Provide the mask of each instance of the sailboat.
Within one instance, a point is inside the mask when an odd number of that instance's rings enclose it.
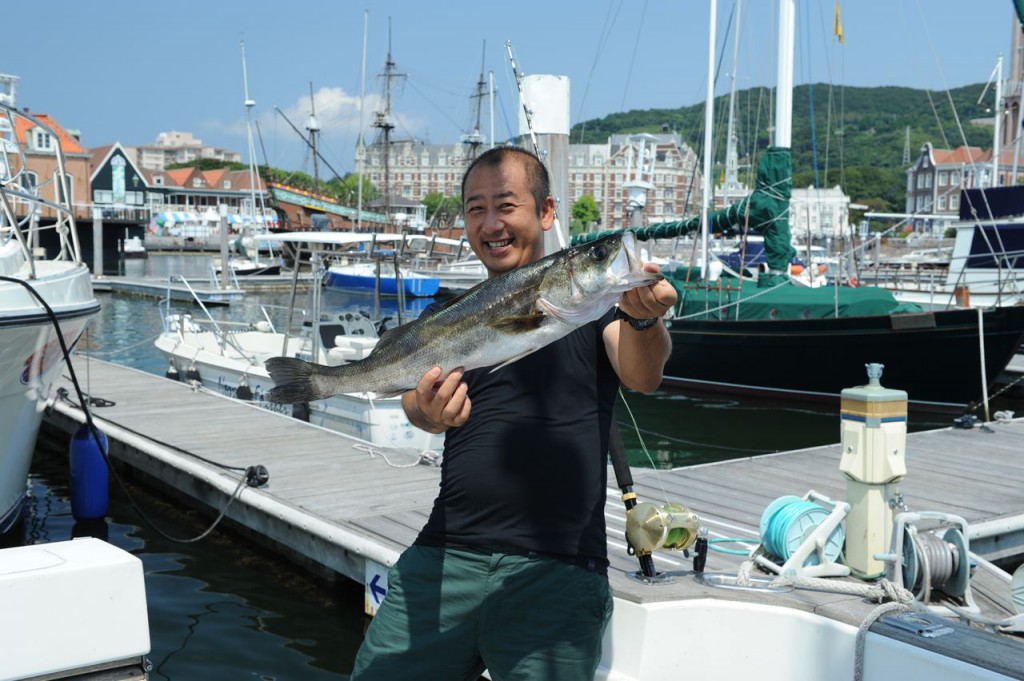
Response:
[[[754,190],[747,197],[713,213],[706,203],[701,216],[636,229],[640,240],[702,234],[705,244],[710,233],[744,232],[763,237],[767,269],[754,281],[724,273],[716,278],[712,268],[678,268],[667,274],[679,293],[678,303],[666,321],[674,347],[664,371],[664,384],[716,393],[724,392],[838,404],[843,388],[862,383],[865,364],[884,364],[887,386],[907,391],[913,410],[956,413],[987,400],[989,388],[1013,357],[1024,338],[1024,306],[927,311],[899,300],[882,288],[826,286],[811,289],[793,284],[788,273],[795,252],[790,239],[788,216],[792,187],[791,130],[792,75],[784,82],[780,72],[774,143],[760,159]],[[602,235],[591,234],[574,237],[576,244]],[[709,183],[710,163],[705,160],[705,184]]]
[[[242,234],[235,240],[234,245],[237,254],[229,258],[228,265],[235,276],[278,275],[281,271],[280,262],[273,259],[273,247],[260,238],[269,232],[265,218],[265,212],[262,208],[263,194],[260,177],[256,167],[255,149],[252,128],[252,112],[255,102],[249,95],[244,40],[241,44],[244,91],[244,104],[246,108],[249,190],[249,199],[243,220]],[[265,247],[268,251],[270,257],[261,261],[261,251]],[[222,265],[218,260],[214,265],[218,273]]]
[[[871,364],[865,386],[863,372],[842,391],[842,443],[832,451],[805,452],[802,461],[756,458],[727,478],[705,477],[703,467],[690,467],[665,480],[655,470],[642,473],[634,489],[633,473],[612,432],[611,458],[625,511],[626,552],[637,559],[641,570],[630,572],[608,571],[616,596],[596,678],[611,681],[694,678],[810,681],[821,679],[876,681],[899,678],[944,681],[1022,678],[1024,643],[1010,634],[1024,632],[1024,567],[1012,577],[970,550],[968,521],[944,510],[909,512],[898,485],[909,474],[906,457],[907,392],[880,385],[881,367]],[[773,318],[771,309],[786,312],[800,293],[811,310],[821,289],[796,288],[784,274],[790,255],[789,236],[772,230],[785,220],[790,174],[788,139],[778,136],[760,170],[757,187],[739,214],[755,213],[769,243],[771,271],[759,288],[708,281],[691,271],[674,281],[684,298],[677,313],[701,306],[699,321],[676,317],[670,329],[674,343],[696,363],[746,328],[754,333],[749,366],[784,364],[795,373],[826,364],[795,353],[825,354],[843,330],[835,315],[821,319]],[[785,100],[791,79],[794,0],[779,0],[779,100]],[[885,338],[903,314],[852,314],[850,332]],[[759,293],[776,298],[759,319],[746,320],[736,311],[718,305],[730,295],[753,306]],[[846,499],[833,499],[817,491],[837,486],[815,463],[834,455],[846,484]],[[657,495],[689,495],[695,506],[641,501],[643,494]],[[786,346],[787,333],[815,337],[820,347]],[[770,489],[804,490],[812,486],[801,498],[787,490],[763,507],[757,502]],[[711,0],[709,74],[713,67],[715,0]],[[889,331],[872,330],[875,317],[885,319]],[[718,496],[732,500],[727,511],[716,510]],[[748,381],[771,383],[763,371]],[[777,476],[764,477],[763,470],[782,467]],[[662,570],[656,570],[654,553],[661,551]],[[623,539],[609,535],[611,547]]]

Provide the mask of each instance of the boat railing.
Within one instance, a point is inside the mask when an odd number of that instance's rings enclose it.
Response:
[[[46,209],[52,212],[56,219],[52,227],[59,236],[60,249],[55,259],[81,263],[81,251],[78,238],[73,207],[70,200],[70,189],[61,138],[51,127],[27,113],[0,103],[0,120],[4,121],[2,127],[13,131],[19,129],[18,118],[47,133],[52,143],[57,167],[52,179],[36,185],[36,174],[29,175],[25,151],[14,141],[0,136],[0,226],[17,240],[28,262],[31,278],[35,278],[36,235],[39,230],[39,218]],[[43,198],[43,189],[52,185],[54,196],[53,202]],[[22,231],[27,224],[28,235]],[[19,209],[25,212],[19,217]]]
[[[217,274],[215,263],[210,263],[211,279],[214,286],[219,290],[226,290],[222,285],[222,280],[226,271],[228,282],[231,288],[240,289],[241,286],[236,273],[226,262],[221,262],[221,274]]]

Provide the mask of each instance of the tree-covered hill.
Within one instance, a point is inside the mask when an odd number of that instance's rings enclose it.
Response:
[[[977,105],[984,84],[964,86],[946,93],[900,87],[832,87],[820,84],[798,86],[794,90],[792,137],[795,186],[825,186],[842,185],[853,201],[883,210],[903,211],[906,178],[903,160],[908,128],[911,163],[919,156],[922,145],[929,141],[937,148],[953,148],[965,144],[987,148],[992,144],[992,125],[971,123],[972,119],[991,117],[992,91]],[[703,138],[704,104],[674,109],[633,110],[579,123],[572,129],[571,142],[601,143],[612,133],[660,132],[666,129],[680,133],[684,141],[700,152]],[[746,166],[742,179],[750,186],[753,172],[749,167],[772,140],[771,123],[774,113],[774,91],[761,87],[737,91],[735,122],[741,166]],[[718,180],[724,160],[729,96],[716,97],[714,123],[716,176]],[[813,91],[813,136],[810,95]]]

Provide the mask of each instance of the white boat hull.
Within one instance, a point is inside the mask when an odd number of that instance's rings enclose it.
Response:
[[[191,368],[199,372],[199,380],[204,387],[235,398],[241,381],[244,375],[254,403],[266,409],[289,415],[293,414],[293,406],[268,401],[264,396],[275,385],[262,363],[270,357],[281,355],[284,341],[283,334],[257,331],[240,331],[229,334],[236,347],[218,345],[214,332],[195,329],[190,321],[182,325],[174,325],[157,339],[156,346],[167,357],[183,381]],[[443,446],[443,435],[433,435],[414,427],[406,417],[399,398],[377,398],[371,394],[344,394],[309,403],[309,422],[381,446],[440,451]],[[335,348],[329,351],[327,359],[348,360],[369,352],[376,339],[353,339],[349,348]],[[302,339],[291,339],[287,353],[290,356],[303,355]]]
[[[604,654],[595,678],[604,681],[675,681],[679,679],[756,679],[760,681],[854,681],[856,627],[814,613],[778,606],[714,598],[643,603],[615,599],[613,618],[604,639]],[[1015,678],[1004,673],[931,650],[923,636],[921,646],[869,632],[864,644],[863,681],[887,681],[891,679],[926,679],[930,681],[977,681]],[[963,631],[948,633],[951,643]]]
[[[22,285],[0,280],[0,533],[7,531],[18,518],[20,506],[26,492],[27,478],[49,389],[64,362],[61,347],[52,322],[45,310]],[[61,262],[36,262],[37,277],[28,282],[50,306],[58,320],[66,345],[70,349],[81,335],[88,321],[100,308],[92,292],[90,273],[84,266]],[[0,258],[5,260],[5,276],[28,280],[24,265],[10,273],[11,260],[17,259],[17,254],[5,249]]]

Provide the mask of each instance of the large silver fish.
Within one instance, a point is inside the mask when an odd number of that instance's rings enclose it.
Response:
[[[379,396],[393,396],[414,388],[427,370],[440,365],[443,375],[460,366],[468,370],[491,366],[499,368],[532,353],[606,313],[626,290],[655,283],[662,275],[643,270],[634,233],[625,231],[556,253],[484,281],[435,312],[385,332],[366,359],[331,367],[285,357],[270,358],[265,364],[276,386],[267,395],[269,400],[280,403],[307,402],[342,393],[376,392]]]

